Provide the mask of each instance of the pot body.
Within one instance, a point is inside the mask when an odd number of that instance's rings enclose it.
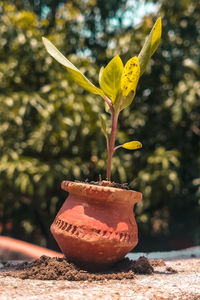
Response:
[[[134,191],[125,190],[109,187],[91,185],[86,183],[81,183],[66,181],[62,181],[62,188],[70,193],[57,215],[51,227],[51,231],[59,246],[66,258],[84,268],[91,270],[102,270],[112,265],[124,257],[129,251],[135,247],[138,241],[138,232],[133,210],[134,204],[142,199],[142,194]]]

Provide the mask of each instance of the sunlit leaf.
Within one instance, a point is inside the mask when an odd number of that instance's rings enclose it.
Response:
[[[142,148],[142,143],[138,141],[133,141],[125,143],[121,146],[126,149],[133,150],[137,149]]]
[[[116,97],[116,96],[120,86],[120,81],[123,70],[123,64],[120,57],[117,55],[112,59],[104,69],[101,69],[102,75],[101,73],[100,80],[100,84],[101,88],[104,92],[111,100],[114,104]]]
[[[125,108],[131,104],[135,96],[138,82],[140,75],[140,68],[139,61],[137,57],[132,57],[126,64],[123,71],[121,78],[120,87],[120,91],[117,96],[117,98],[114,104],[115,111],[116,110],[121,110]]]
[[[140,65],[140,76],[143,74],[146,68],[148,62],[150,58],[154,53],[157,49],[159,45],[161,37],[162,31],[162,23],[161,18],[158,18],[151,31],[145,42],[143,47],[138,56],[139,61]]]
[[[128,96],[128,95],[132,90],[134,93],[135,96],[136,89],[140,75],[140,68],[139,61],[137,57],[134,57],[129,60],[128,61],[125,66],[123,72],[121,79],[120,87],[122,91],[123,96]]]
[[[152,56],[157,49],[159,45],[161,37],[162,31],[162,23],[161,18],[158,18],[158,19],[155,24],[153,28],[153,34],[151,42],[151,51],[150,55]]]
[[[42,39],[46,49],[49,54],[56,60],[61,64],[67,68],[75,82],[85,89],[95,94],[103,95],[104,94],[102,90],[98,88],[89,81],[73,64],[56,48],[49,40],[44,37]]]

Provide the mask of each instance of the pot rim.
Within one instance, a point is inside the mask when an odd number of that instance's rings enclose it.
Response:
[[[62,181],[61,186],[62,189],[69,192],[69,193],[80,196],[84,196],[90,198],[94,198],[99,200],[112,202],[113,201],[117,201],[123,203],[128,203],[133,204],[138,202],[142,200],[142,193],[132,190],[128,190],[107,186],[103,186],[87,183],[68,181]]]

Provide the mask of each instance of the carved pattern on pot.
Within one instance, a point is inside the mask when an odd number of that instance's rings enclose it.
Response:
[[[95,228],[87,228],[87,229],[82,226],[79,226],[73,225],[59,218],[57,218],[54,223],[57,228],[62,231],[68,233],[73,236],[79,238],[84,239],[84,238],[88,233],[93,235],[97,235],[102,238],[110,240],[117,240],[124,243],[130,244],[135,240],[137,239],[137,233],[131,234],[131,235],[127,232],[122,232],[103,230],[99,230]]]
[[[135,191],[118,189],[110,186],[97,186],[85,183],[77,182],[63,181],[61,187],[69,193],[68,197],[60,209],[55,220],[51,226],[51,231],[65,256],[71,261],[89,270],[102,270],[107,268],[125,256],[129,251],[135,247],[138,241],[138,232],[133,210],[134,204],[142,200],[142,194]]]

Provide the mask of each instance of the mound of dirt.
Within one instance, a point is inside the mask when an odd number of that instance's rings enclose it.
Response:
[[[131,279],[135,277],[135,274],[150,274],[154,272],[153,268],[146,257],[141,257],[135,261],[125,258],[119,262],[115,264],[112,268],[106,271],[98,273],[99,272],[91,272],[81,269],[72,263],[68,261],[64,258],[41,256],[40,258],[35,260],[31,262],[26,262],[16,265],[12,271],[4,273],[3,276],[10,276],[19,278],[23,279],[56,280],[83,281],[88,280],[86,281],[114,280]],[[9,264],[7,267],[9,268]]]

